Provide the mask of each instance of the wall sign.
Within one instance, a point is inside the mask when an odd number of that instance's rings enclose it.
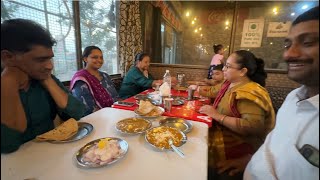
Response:
[[[286,21],[288,22],[269,22],[267,34],[267,37],[286,37],[288,35],[291,25],[291,21]]]
[[[246,19],[248,20],[244,20],[244,24],[243,29],[241,43],[241,47],[261,47],[261,43],[263,35],[264,23],[264,19]]]

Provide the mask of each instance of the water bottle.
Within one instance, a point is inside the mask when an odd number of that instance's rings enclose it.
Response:
[[[167,82],[169,86],[170,91],[169,94],[170,97],[171,93],[171,76],[168,69],[167,71],[166,69],[166,72],[163,77],[163,83]]]

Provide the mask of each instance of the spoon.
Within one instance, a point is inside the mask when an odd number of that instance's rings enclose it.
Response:
[[[184,154],[180,149],[173,145],[172,139],[168,139],[170,140],[168,141],[170,146],[173,150],[175,152],[181,157],[183,158],[186,156]]]

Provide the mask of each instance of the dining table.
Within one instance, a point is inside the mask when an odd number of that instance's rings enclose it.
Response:
[[[180,98],[184,99],[184,104],[175,106],[174,105],[172,106],[170,111],[166,111],[162,114],[165,116],[182,118],[205,123],[210,127],[212,126],[212,118],[209,116],[200,113],[199,110],[203,105],[207,105],[210,104],[210,99],[205,97],[201,97],[199,94],[195,94],[193,98],[193,99],[188,100],[188,94],[187,90],[179,90],[172,88],[171,91],[171,96],[176,98]],[[137,103],[137,100],[136,95],[123,100],[121,101],[126,102],[134,103],[134,105],[132,106],[125,106],[117,104],[116,103],[111,106],[114,108],[129,110],[133,111],[139,107]],[[151,96],[156,92],[154,89],[150,88],[138,94],[139,95],[151,95]],[[164,106],[163,103],[159,106]]]
[[[124,118],[137,117],[133,111],[108,107],[99,110],[91,114],[80,119],[79,122],[86,122],[92,124],[93,128],[92,132],[82,139],[73,142],[65,143],[36,142],[32,140],[20,146],[18,150],[9,154],[1,154],[1,179],[8,180],[81,180],[147,180],[175,180],[179,179],[188,180],[206,180],[207,176],[208,146],[207,142],[208,132],[208,125],[202,122],[190,121],[193,126],[191,132],[186,134],[187,138],[186,143],[179,147],[184,153],[186,157],[182,158],[172,150],[159,150],[154,148],[146,141],[144,133],[133,135],[124,134],[118,131],[115,127],[116,123]],[[99,168],[86,168],[78,165],[75,157],[78,150],[90,142],[97,139],[106,137],[115,137],[124,140],[128,143],[128,150],[126,154],[116,162]],[[153,127],[159,126],[159,122],[163,116],[149,120]]]

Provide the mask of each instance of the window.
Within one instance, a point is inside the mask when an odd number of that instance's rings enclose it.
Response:
[[[163,21],[161,24],[161,35],[162,41],[161,39],[162,45],[162,57],[163,63],[168,64],[176,64],[176,58],[177,34],[174,29]]]
[[[223,44],[225,51],[224,58],[228,57],[230,41],[231,37],[231,29],[233,17],[234,9],[234,2],[219,1],[215,2],[211,1],[201,1],[197,2],[193,1],[187,1],[183,3],[183,8],[186,9],[182,12],[183,32],[182,53],[181,64],[200,65],[204,66],[209,67],[212,57],[214,56],[213,47],[214,44]],[[185,15],[189,12],[188,16]]]
[[[117,52],[116,39],[115,16],[115,8],[113,0],[100,0],[98,1],[80,1],[80,19],[81,33],[81,37],[82,51],[86,47],[92,45],[98,46],[102,50],[104,59],[104,63],[101,70],[105,71],[109,74],[118,73]]]
[[[2,1],[3,3],[1,6],[1,11],[6,10],[4,11],[9,13],[5,15],[1,14],[1,20],[15,18],[24,18],[32,20],[37,22],[49,30],[53,37],[57,42],[53,49],[55,55],[53,59],[54,64],[54,68],[53,73],[62,81],[70,80],[73,75],[77,70],[75,40],[73,23],[72,14],[72,2],[70,2],[59,0],[46,1],[26,0],[22,0],[20,1]]]
[[[54,65],[54,69],[53,74],[57,76],[62,81],[69,81],[77,70],[77,61],[81,61],[76,56],[76,52],[81,50],[75,48],[75,31],[73,19],[73,14],[72,1],[54,0],[49,1],[29,0],[7,1],[1,1],[1,21],[14,18],[23,18],[32,20],[37,22],[48,29],[57,42],[53,49],[55,55],[53,59]],[[80,4],[81,35],[82,45],[83,48],[90,45],[95,45],[100,47],[104,54],[105,63],[101,69],[111,74],[118,72],[116,51],[117,53],[116,42],[115,15],[115,10],[112,0],[101,0],[97,1],[81,1]]]

